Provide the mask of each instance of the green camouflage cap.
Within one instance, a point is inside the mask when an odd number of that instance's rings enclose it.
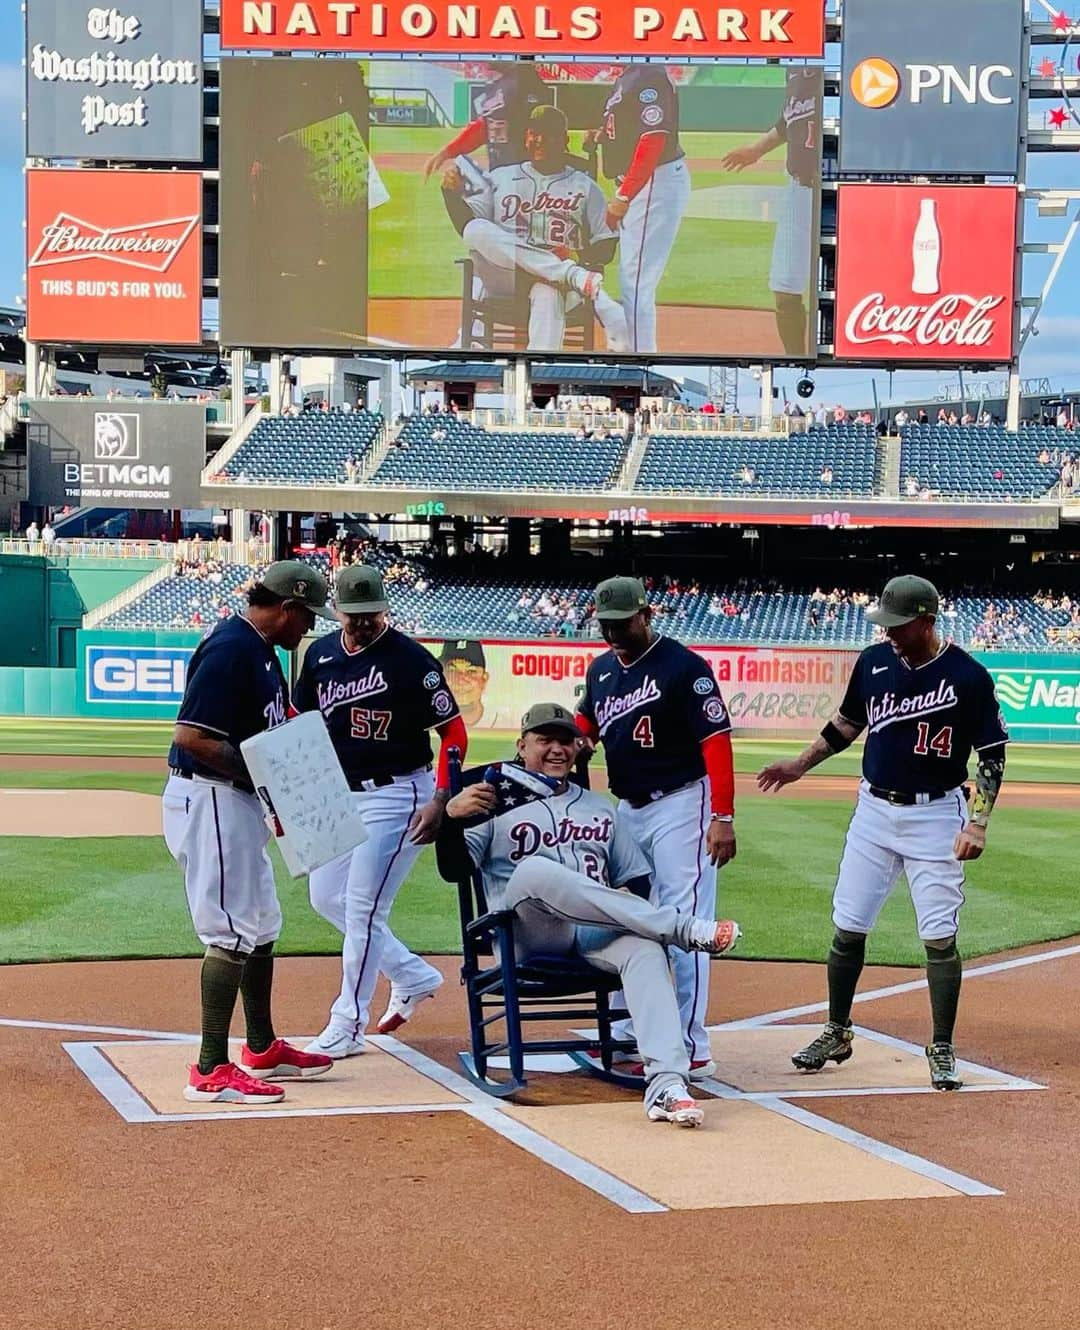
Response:
[[[938,616],[939,608],[939,595],[937,589],[926,579],[913,575],[903,575],[890,580],[884,589],[877,606],[866,610],[866,618],[876,625],[887,628],[902,626],[924,615]]]
[[[576,738],[580,734],[573,713],[559,703],[542,702],[535,704],[526,711],[522,718],[521,733],[546,729],[559,729],[570,732]]]
[[[285,560],[273,563],[265,571],[260,580],[261,585],[277,596],[299,602],[319,617],[331,620],[335,618],[332,608],[327,605],[328,585],[324,576],[312,566],[299,560]]]
[[[598,585],[595,592],[596,616],[601,621],[608,620],[615,621],[628,619],[648,606],[648,602],[643,583],[639,579],[623,576],[608,579]]]
[[[380,573],[374,568],[363,565],[352,565],[339,570],[335,585],[336,604],[339,611],[348,614],[362,614],[386,611],[389,607]]]

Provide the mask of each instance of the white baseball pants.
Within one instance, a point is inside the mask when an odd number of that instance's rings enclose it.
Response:
[[[691,195],[691,179],[686,160],[682,159],[658,166],[649,181],[632,199],[619,229],[619,267],[621,300],[626,317],[631,350],[641,353],[657,351],[656,294]]]
[[[646,1107],[650,1106],[669,1085],[685,1082],[690,1068],[664,945],[670,942],[685,944],[689,919],[670,907],[654,907],[627,892],[597,885],[584,875],[536,855],[523,861],[514,871],[506,888],[505,907],[514,910],[517,920],[514,931],[518,959],[537,953],[568,954],[575,951],[596,968],[621,977],[626,1005],[631,1014],[647,1080]]]
[[[952,938],[958,930],[960,908],[964,902],[964,869],[953,853],[954,840],[969,818],[961,789],[952,790],[942,799],[923,805],[895,806],[870,794],[868,782],[861,781],[857,802],[849,827],[833,900],[833,922],[844,931],[867,934],[872,930],[902,870],[906,876],[916,915],[919,938],[926,942]]]
[[[367,1025],[370,1001],[380,968],[404,995],[429,991],[443,982],[439,971],[411,952],[392,934],[387,923],[394,899],[423,848],[408,841],[407,828],[413,814],[433,797],[435,777],[430,770],[418,770],[376,790],[357,792],[357,800],[369,839],[348,854],[311,873],[309,881],[310,899],[316,911],[344,933],[341,992],[331,1008],[330,1025],[336,1031],[358,1037]]]
[[[278,940],[283,921],[271,864],[266,848],[270,836],[260,799],[221,782],[170,776],[162,796],[164,836],[168,850],[183,871],[189,910],[197,935],[204,944],[246,955],[260,945]]]
[[[772,292],[802,296],[806,295],[810,280],[812,259],[811,244],[814,210],[814,190],[789,178],[783,206],[775,232],[768,286]]]
[[[708,779],[704,777],[637,810],[622,800],[617,811],[651,865],[653,904],[671,907],[684,914],[713,919],[716,915],[717,872],[710,862],[706,848],[706,836],[711,814]],[[706,1061],[712,1058],[706,1024],[711,963],[706,953],[676,951],[673,957],[673,968],[683,1036],[691,1061]]]

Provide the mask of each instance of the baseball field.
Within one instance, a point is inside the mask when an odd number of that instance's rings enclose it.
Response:
[[[0,721],[0,963],[83,958],[194,956],[201,950],[191,932],[178,871],[161,842],[159,803],[170,727],[162,723]],[[738,859],[721,875],[720,911],[740,920],[746,936],[738,954],[746,958],[822,961],[830,939],[829,902],[852,801],[859,752],[855,748],[780,797],[761,797],[753,789],[752,774],[772,758],[794,751],[790,741],[740,739],[734,745],[739,776]],[[1080,898],[1075,891],[1075,815],[1080,806],[1080,764],[1072,747],[1012,746],[1005,789],[984,858],[970,867],[962,936],[965,955],[975,956],[1080,932]],[[420,952],[453,953],[459,949],[456,897],[435,871],[433,852],[426,851],[396,904],[392,922],[401,939]],[[332,954],[340,947],[336,933],[308,907],[305,880],[291,880],[274,853],[286,924],[279,950],[287,954]],[[873,963],[911,965],[921,960],[909,899],[897,891],[870,942]],[[513,737],[482,733],[472,739],[469,764],[505,757],[512,751]]]
[[[776,221],[787,179],[782,148],[770,153],[753,168],[738,174],[723,171],[720,163],[725,153],[755,137],[751,134],[694,132],[682,134],[694,190],[658,291],[661,349],[689,353],[718,352],[713,324],[747,333],[734,311],[761,311],[762,321],[753,328],[754,352],[764,354],[776,340],[768,278]],[[418,345],[450,346],[460,325],[461,270],[456,261],[466,256],[463,246],[445,211],[437,177],[424,184],[421,171],[425,160],[447,142],[453,130],[375,125],[371,132],[371,154],[391,198],[371,215],[369,330],[373,338]],[[616,299],[620,295],[617,262],[605,271],[605,287]],[[580,152],[580,134],[571,134],[571,152]],[[609,195],[613,186],[600,180]],[[688,324],[686,311],[696,311]],[[703,265],[702,255],[715,256]]]

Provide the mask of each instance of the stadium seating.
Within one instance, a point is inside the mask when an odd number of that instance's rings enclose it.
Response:
[[[230,479],[272,484],[344,483],[346,479],[345,464],[350,457],[362,463],[379,437],[384,421],[380,415],[364,411],[334,412],[306,412],[293,416],[263,418],[221,471]]]
[[[381,550],[366,557],[384,569],[395,621],[417,635],[436,637],[539,638],[581,638],[596,634],[588,615],[593,585],[552,580],[528,584],[496,575],[479,577],[439,576],[420,560],[402,559]],[[875,630],[858,606],[848,602],[830,608],[822,592],[815,601],[810,590],[749,590],[744,586],[657,590],[650,595],[661,631],[680,640],[702,644],[812,644],[822,646],[861,647],[875,640]],[[1069,611],[1043,609],[1029,598],[963,597],[944,601],[941,625],[945,635],[964,646],[1032,649],[1080,649],[1080,631],[1074,644],[1048,642],[1046,629],[1063,628],[1070,623]],[[221,569],[220,583],[188,573],[166,579],[101,624],[105,628],[163,629],[189,627],[195,613],[204,628],[215,622],[223,605],[235,611],[243,606],[242,589],[253,574],[250,568],[229,564]],[[325,572],[329,569],[325,553],[307,557]]]
[[[447,413],[410,417],[372,478],[375,485],[456,490],[596,490],[611,486],[625,458],[626,444],[621,436],[594,437],[584,440],[572,432],[485,431]]]
[[[1044,497],[1058,481],[1060,467],[1037,461],[1041,448],[1080,452],[1080,442],[1073,433],[1052,427],[1030,425],[1012,434],[999,425],[954,426],[934,424],[909,424],[901,430],[901,492],[905,492],[909,476],[914,479],[918,493],[928,489],[934,496],[978,500],[1028,500]]]
[[[875,488],[876,436],[873,425],[848,424],[811,427],[804,435],[776,436],[655,434],[649,439],[635,487],[639,491],[739,495],[783,494],[798,497],[833,497],[870,496]],[[832,482],[821,481],[824,467],[832,468]],[[752,468],[753,479],[745,478],[744,468]]]

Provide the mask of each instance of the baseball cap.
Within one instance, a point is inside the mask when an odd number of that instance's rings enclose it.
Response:
[[[474,640],[445,641],[440,654],[440,661],[463,660],[482,669],[486,667],[486,658],[481,642]]]
[[[647,606],[648,602],[643,583],[639,579],[623,576],[608,579],[598,585],[595,592],[596,616],[601,621],[607,620],[615,621],[628,619]]]
[[[877,606],[866,610],[866,618],[876,625],[888,628],[902,626],[923,615],[937,615],[939,610],[939,595],[937,589],[927,580],[914,575],[903,575],[890,580],[884,589]]]
[[[571,732],[575,738],[580,734],[573,713],[561,704],[550,702],[541,702],[535,704],[524,713],[521,724],[521,733],[546,729],[558,729]]]
[[[535,107],[530,113],[528,122],[529,126],[540,132],[551,133],[566,133],[568,129],[568,122],[565,114],[555,106],[550,104],[543,104]]]
[[[324,576],[312,566],[299,560],[283,560],[268,565],[259,582],[265,589],[282,598],[297,601],[320,617],[331,620],[335,618],[333,611],[326,603],[328,595],[328,585]]]
[[[365,565],[350,565],[340,570],[336,577],[335,592],[337,607],[340,612],[348,614],[365,614],[388,610],[388,604],[381,576],[377,570]]]

